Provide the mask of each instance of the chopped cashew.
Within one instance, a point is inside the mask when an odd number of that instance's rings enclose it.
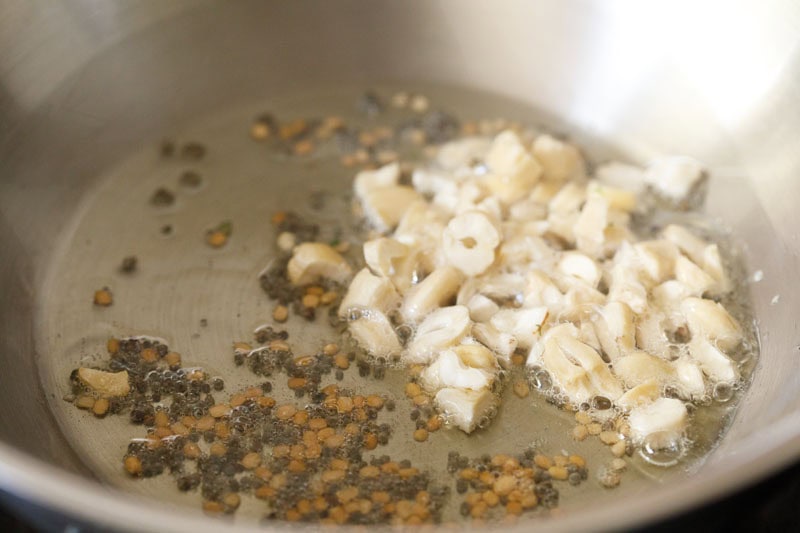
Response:
[[[390,277],[395,275],[398,270],[398,263],[409,255],[410,251],[408,246],[391,238],[382,237],[364,243],[363,248],[364,258],[367,265],[372,272],[383,277]]]
[[[668,398],[659,398],[651,403],[632,409],[629,418],[632,438],[639,443],[648,438],[648,444],[655,448],[665,448],[671,446],[681,438],[685,429],[688,415],[685,405],[680,400]]]
[[[452,141],[444,144],[440,147],[436,157],[436,162],[443,168],[447,170],[457,171],[464,167],[470,166],[474,160],[483,160],[493,144],[487,138],[477,137],[468,137],[456,141]]]
[[[490,324],[479,323],[472,326],[472,335],[481,343],[498,355],[498,360],[505,366],[510,366],[511,357],[514,353],[517,347],[517,341],[516,337],[506,332],[498,331],[495,327]]]
[[[529,194],[543,172],[540,165],[522,144],[518,136],[513,132],[509,130],[501,133],[495,138],[485,160],[490,172],[484,179],[489,190],[501,200],[506,203],[512,203]]]
[[[437,392],[435,399],[436,405],[444,415],[446,420],[466,433],[470,433],[477,428],[482,418],[489,415],[495,406],[495,397],[488,389],[474,390],[469,390],[454,388],[443,388]]]
[[[473,368],[488,369],[494,369],[497,364],[496,359],[492,352],[482,345],[474,341],[470,343],[463,343],[452,348],[453,352],[457,353],[462,362],[466,365]]]
[[[724,353],[707,339],[700,337],[694,337],[689,344],[689,351],[692,358],[699,363],[703,372],[715,381],[732,383],[738,378],[738,374],[735,363]]]
[[[670,383],[674,377],[674,368],[665,360],[642,351],[638,351],[620,358],[613,363],[613,371],[624,383],[628,387],[634,387],[650,380],[654,380],[662,384]]]
[[[299,286],[310,284],[322,279],[328,279],[339,282],[345,282],[351,275],[352,271],[350,266],[340,254],[327,244],[315,242],[306,242],[295,247],[292,256],[287,265],[287,271],[288,277],[292,284]]]
[[[418,327],[404,355],[405,362],[416,363],[428,363],[437,351],[451,346],[459,342],[469,331],[471,324],[468,308],[462,306],[452,306],[437,309],[429,314]]]
[[[575,146],[557,139],[549,135],[544,134],[537,137],[532,146],[533,155],[543,169],[543,177],[549,180],[562,181],[570,179],[582,179],[585,174],[585,164],[579,151]]]
[[[377,231],[386,232],[396,227],[409,207],[421,198],[413,188],[405,186],[391,186],[383,188],[378,188],[367,192],[362,199],[362,206],[366,218]]]
[[[599,181],[590,181],[587,185],[587,195],[589,199],[596,198],[601,198],[606,201],[609,208],[615,210],[626,212],[635,211],[637,204],[637,197],[636,193],[624,188],[617,187],[603,183]]]
[[[644,189],[646,185],[644,178],[644,171],[640,168],[636,166],[615,161],[612,161],[601,165],[596,169],[595,176],[598,181],[606,185],[630,191],[635,194],[641,193]]]
[[[348,322],[348,330],[359,345],[374,357],[383,357],[388,358],[401,353],[402,349],[396,333],[388,319],[383,313],[374,309],[362,311],[357,319]]]
[[[470,211],[461,214],[450,220],[442,236],[442,243],[445,256],[450,264],[459,269],[467,275],[472,276],[483,273],[495,260],[495,250],[500,242],[500,234],[498,230],[486,214],[478,211]]]
[[[396,185],[400,176],[400,168],[398,163],[392,163],[375,170],[365,170],[358,173],[354,180],[354,190],[357,198],[363,202],[369,192],[379,189],[389,187]]]
[[[659,159],[653,162],[646,170],[644,176],[645,181],[659,193],[676,202],[683,202],[687,200],[705,178],[706,174],[702,166],[696,161],[690,158],[681,156],[673,156]]]
[[[454,350],[445,350],[440,352],[436,358],[423,372],[420,377],[421,383],[425,389],[431,392],[435,392],[442,388],[449,387],[461,389],[479,390],[490,387],[492,375],[487,371],[466,365]]]
[[[347,292],[340,305],[338,313],[340,317],[345,317],[353,308],[374,308],[386,313],[396,308],[400,302],[400,298],[391,282],[386,278],[373,275],[367,267],[358,272],[351,282]]]
[[[485,322],[492,318],[500,309],[498,305],[491,299],[481,294],[475,294],[470,298],[466,304],[469,310],[470,318],[476,322]]]
[[[78,371],[77,375],[81,382],[98,394],[104,397],[117,397],[127,395],[130,391],[130,387],[128,377],[128,372],[124,370],[119,372],[110,372],[81,367]]]
[[[517,346],[522,349],[529,350],[538,337],[542,326],[548,317],[548,311],[546,307],[536,307],[534,308],[512,309],[504,309],[500,310],[493,315],[489,321],[492,326],[499,331],[507,332],[513,335],[517,340]]]
[[[597,264],[594,260],[587,256],[578,252],[565,252],[558,263],[557,267],[560,273],[566,276],[577,278],[592,288],[596,287],[601,278],[601,272]]]
[[[707,175],[698,162],[681,156],[657,159],[646,169],[613,161],[590,170],[577,147],[546,134],[526,133],[524,142],[514,130],[505,130],[493,137],[472,137],[441,144],[430,164],[411,169],[411,186],[401,184],[399,163],[357,173],[354,192],[367,221],[383,236],[367,241],[362,248],[366,267],[355,275],[339,309],[355,341],[372,354],[398,358],[406,364],[421,366],[419,383],[434,396],[436,406],[450,424],[470,433],[492,414],[497,399],[491,391],[505,369],[527,352],[527,366],[546,369],[562,399],[572,406],[604,397],[615,408],[602,411],[629,418],[633,442],[669,446],[683,435],[688,411],[680,400],[701,401],[716,383],[733,384],[739,377],[739,366],[730,356],[743,340],[743,329],[721,304],[711,301],[732,289],[718,245],[707,242],[687,227],[669,223],[657,236],[644,239],[632,227],[654,202],[649,190],[681,207],[694,203]],[[320,242],[297,245],[289,267],[289,280],[300,286],[326,277],[342,283],[351,276],[350,268],[341,256]],[[415,332],[402,347],[392,321]]]
[[[453,267],[445,266],[435,270],[418,284],[408,291],[401,310],[404,319],[410,322],[418,322],[432,311],[447,304],[457,295],[460,284],[463,278],[462,273]]]
[[[721,304],[705,299],[690,297],[683,301],[681,309],[685,316],[692,337],[703,337],[717,345],[721,350],[728,351],[732,350],[738,346],[742,339],[742,332],[740,326]]]
[[[593,318],[595,332],[604,352],[612,362],[624,355],[634,350],[636,342],[636,332],[633,312],[628,305],[622,302],[608,302]]]
[[[617,402],[623,409],[628,410],[638,406],[650,403],[658,398],[661,392],[661,385],[655,380],[649,380],[631,388],[620,397]]]

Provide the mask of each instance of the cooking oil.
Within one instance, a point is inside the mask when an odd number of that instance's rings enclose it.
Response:
[[[140,150],[107,171],[67,229],[49,275],[39,322],[41,377],[45,389],[55,393],[51,408],[69,441],[101,481],[119,488],[183,506],[199,507],[199,494],[178,492],[168,475],[138,481],[126,475],[121,466],[129,441],[142,436],[126,417],[95,418],[59,398],[69,393],[69,374],[76,366],[97,364],[106,357],[104,346],[109,337],[147,336],[158,339],[183,355],[184,366],[200,368],[223,379],[229,393],[262,381],[246,367],[233,364],[232,343],[251,340],[255,331],[266,324],[286,330],[295,354],[315,353],[329,342],[342,342],[325,315],[311,321],[295,317],[278,326],[271,321],[274,303],[259,286],[259,277],[280,255],[271,218],[275,212],[290,210],[319,226],[318,241],[352,244],[345,254],[351,264],[359,264],[364,228],[352,213],[351,184],[355,169],[344,165],[334,143],[320,143],[321,148],[302,156],[250,139],[252,119],[266,113],[283,121],[337,117],[358,128],[380,124],[396,128],[416,118],[414,110],[398,110],[390,105],[376,114],[373,99],[364,113],[363,87],[341,85],[236,105],[207,115],[163,133],[174,148],[168,152],[158,140],[145,141]],[[467,458],[499,453],[517,454],[532,446],[546,454],[576,454],[588,458],[589,480],[577,485],[559,484],[561,509],[595,505],[695,471],[721,438],[757,360],[756,337],[749,309],[745,268],[740,259],[735,240],[703,218],[692,215],[691,224],[723,243],[723,251],[736,291],[724,304],[746,328],[747,340],[741,354],[742,380],[733,387],[717,386],[707,401],[693,408],[687,439],[668,451],[645,446],[630,458],[619,489],[604,489],[596,474],[613,456],[597,439],[573,440],[574,415],[554,405],[548,392],[553,385],[546,371],[532,375],[533,392],[524,398],[516,397],[508,385],[501,391],[498,412],[491,422],[469,436],[453,428],[432,433],[425,442],[413,442],[412,404],[402,393],[408,378],[406,369],[387,367],[384,378],[362,377],[351,367],[338,382],[331,372],[321,384],[335,383],[361,393],[380,393],[395,401],[396,410],[380,414],[380,420],[392,426],[392,439],[373,453],[407,460],[428,472],[436,482],[455,488],[455,478],[447,470],[448,453],[455,450]],[[569,133],[591,163],[626,157],[610,144],[583,134],[521,103],[472,90],[441,86],[380,84],[372,89],[387,103],[397,94],[423,95],[432,109],[441,109],[463,121],[510,119],[548,132]],[[238,519],[261,518],[265,511],[262,502],[246,497],[237,513]],[[218,250],[205,244],[208,232],[230,222],[230,236]],[[101,310],[91,304],[91,294],[102,286],[111,288],[114,304]],[[442,519],[458,521],[461,498],[453,492]],[[401,161],[424,158],[424,149],[411,143],[400,148]],[[272,395],[279,401],[296,401],[290,390],[276,385]],[[152,203],[154,191],[169,191],[169,205]],[[120,264],[135,255],[136,271],[120,273]],[[519,370],[513,370],[504,382],[528,378]]]

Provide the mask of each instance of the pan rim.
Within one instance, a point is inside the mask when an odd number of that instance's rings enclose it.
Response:
[[[800,457],[800,411],[789,414],[740,442],[737,453],[730,455],[723,463],[711,464],[686,477],[672,481],[654,489],[609,503],[589,504],[584,512],[534,520],[550,530],[558,531],[623,529],[651,524],[670,515],[676,515],[731,494],[766,477]],[[218,531],[220,522],[204,516],[201,511],[179,506],[172,506],[85,478],[53,466],[6,443],[0,442],[0,489],[69,518],[117,531],[133,531],[156,530],[167,532],[191,531],[195,532]],[[265,526],[253,521],[226,524],[231,531],[262,531],[317,527],[312,524],[300,525],[275,523]],[[526,530],[532,521],[522,521],[511,527],[503,524],[489,525],[487,530],[500,529],[504,531]]]

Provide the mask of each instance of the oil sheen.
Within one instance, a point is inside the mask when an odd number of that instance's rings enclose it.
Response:
[[[101,420],[60,399],[70,391],[68,377],[72,368],[108,357],[104,345],[109,337],[149,336],[161,338],[182,355],[185,367],[197,366],[225,379],[227,393],[264,380],[233,364],[231,343],[251,340],[255,328],[270,323],[274,304],[259,286],[259,274],[276,258],[275,231],[269,220],[273,212],[291,209],[321,226],[320,240],[352,240],[350,257],[357,258],[362,231],[351,212],[351,183],[355,170],[343,167],[335,150],[325,149],[304,158],[274,151],[250,139],[248,130],[253,118],[267,110],[281,120],[339,115],[356,126],[377,123],[396,125],[408,116],[390,109],[374,118],[357,111],[355,103],[365,86],[337,86],[243,104],[216,111],[163,133],[179,145],[192,140],[204,144],[208,153],[200,160],[161,157],[158,139],[143,140],[141,148],[100,177],[70,226],[66,228],[48,278],[40,308],[38,336],[43,386],[54,394],[50,407],[71,444],[100,480],[112,486],[181,506],[200,507],[198,492],[180,493],[169,475],[139,480],[129,478],[120,467],[129,439],[142,436],[142,428],[131,424],[126,416],[110,416]],[[502,392],[501,405],[491,425],[468,436],[457,430],[440,430],[423,443],[412,441],[411,403],[403,395],[406,370],[389,368],[384,380],[364,379],[351,367],[340,384],[361,394],[380,393],[396,400],[397,410],[378,415],[393,428],[392,439],[373,453],[409,461],[452,489],[456,479],[445,471],[450,450],[475,458],[485,453],[519,453],[532,444],[549,455],[565,452],[584,456],[589,464],[589,480],[575,487],[559,482],[560,507],[568,511],[641,491],[676,476],[691,475],[723,435],[756,361],[757,347],[749,309],[745,273],[734,237],[700,215],[683,220],[720,242],[737,290],[725,303],[745,329],[749,347],[742,355],[743,381],[735,388],[715,390],[715,395],[693,409],[688,437],[676,465],[666,469],[653,464],[673,459],[633,454],[618,489],[604,489],[597,480],[596,470],[612,458],[608,448],[593,437],[578,443],[571,438],[575,416],[549,403],[546,393],[534,390],[525,398],[516,397],[508,385]],[[464,120],[503,117],[568,136],[580,146],[591,163],[627,158],[608,143],[582,134],[548,115],[501,97],[459,88],[422,85],[373,85],[374,90],[386,100],[399,89],[426,95],[432,108],[440,108]],[[293,318],[283,325],[296,354],[313,353],[337,338],[323,315],[313,322]],[[205,244],[205,233],[225,221],[232,222],[232,233],[226,246],[216,250]],[[261,518],[265,511],[263,501],[245,497],[235,519]],[[106,309],[92,306],[92,292],[107,285],[114,293],[114,304]],[[163,187],[175,192],[175,203],[159,208],[149,202],[154,191]],[[139,268],[130,276],[118,273],[123,257],[136,255]],[[453,490],[443,520],[458,519],[460,498]],[[278,400],[295,400],[277,375],[273,395]],[[187,170],[201,176],[199,180],[180,180]],[[507,383],[523,377],[520,370],[514,370]],[[420,151],[409,150],[403,157],[420,158]],[[330,373],[321,385],[336,382]]]

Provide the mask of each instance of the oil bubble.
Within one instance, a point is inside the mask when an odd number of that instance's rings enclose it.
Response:
[[[717,383],[714,387],[713,392],[713,396],[715,401],[722,403],[729,402],[727,401],[731,400],[734,394],[734,388],[730,384],[726,383]]]
[[[646,436],[639,450],[640,456],[648,463],[655,466],[664,467],[671,467],[678,463],[685,452],[685,446],[681,439],[675,439],[673,435],[665,432],[656,432]]]

